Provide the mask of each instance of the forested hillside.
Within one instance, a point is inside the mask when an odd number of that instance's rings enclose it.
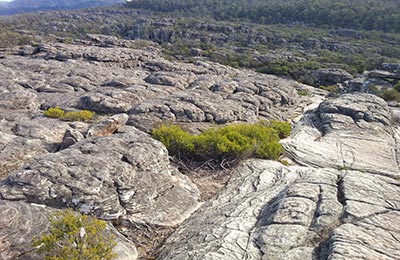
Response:
[[[267,24],[283,23],[281,24],[296,23],[333,28],[345,28],[371,30],[381,30],[387,32],[400,32],[400,0],[385,0],[381,1],[369,0],[342,0],[338,1],[326,0],[291,0],[287,1],[273,0],[166,0],[162,1],[156,0],[134,0],[127,4],[129,7],[148,9],[155,11],[168,12],[197,17],[203,17],[208,16],[218,20],[236,20]]]

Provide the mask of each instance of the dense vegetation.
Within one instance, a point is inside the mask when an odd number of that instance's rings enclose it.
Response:
[[[33,246],[37,247],[39,253],[43,256],[45,260],[111,260],[117,258],[113,250],[116,244],[115,239],[110,235],[105,232],[106,228],[106,222],[92,217],[75,213],[71,210],[65,210],[50,217],[50,227],[48,231],[33,241]]]
[[[279,142],[280,139],[286,137],[290,134],[291,128],[290,124],[286,122],[274,121],[269,122],[264,122],[256,124],[235,124],[222,127],[214,128],[207,130],[198,135],[192,135],[177,125],[163,125],[153,130],[152,134],[154,138],[161,141],[167,148],[170,154],[185,162],[201,162],[211,161],[221,163],[225,161],[232,161],[249,157],[253,157],[277,160],[283,152],[283,149]]]
[[[343,0],[339,1],[325,0],[291,0],[287,1],[273,0],[169,0],[162,1],[156,0],[134,0],[128,3],[130,7],[147,9],[165,12],[171,12],[183,15],[188,15],[201,17],[208,16],[221,20],[236,19],[236,20],[267,24],[278,23],[284,24],[295,23],[299,23],[330,28],[348,28],[370,30],[381,30],[389,32],[400,32],[400,2],[395,0],[386,0],[382,1],[368,0]]]

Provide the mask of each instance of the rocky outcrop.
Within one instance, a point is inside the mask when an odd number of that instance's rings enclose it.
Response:
[[[223,123],[239,121],[256,121],[260,119],[289,119],[300,115],[304,107],[310,102],[309,98],[298,96],[295,89],[302,88],[302,84],[268,75],[262,75],[249,71],[235,69],[211,62],[197,61],[191,64],[168,61],[159,57],[160,52],[155,45],[141,42],[121,40],[104,36],[92,35],[93,41],[88,41],[77,44],[46,44],[39,46],[37,51],[21,55],[8,55],[0,61],[0,69],[2,76],[0,83],[0,131],[5,134],[0,135],[0,143],[4,148],[0,153],[0,175],[4,177],[38,155],[59,150],[62,142],[64,149],[72,143],[61,141],[69,125],[56,119],[43,118],[42,111],[52,107],[59,107],[67,111],[79,109],[89,109],[100,115],[125,113],[129,114],[128,124],[136,126],[142,130],[149,131],[157,124],[164,121],[184,123],[193,123],[193,129],[206,127],[214,123]],[[137,49],[137,46],[149,46],[146,50]],[[62,56],[66,59],[55,59]]]
[[[75,129],[68,127],[63,137],[63,139],[60,146],[60,150],[61,150],[65,149],[74,144],[84,139],[84,137],[80,131],[78,131]]]
[[[190,219],[182,225],[168,238],[158,259],[309,259],[398,259],[400,247],[396,238],[400,231],[396,228],[399,224],[399,182],[389,177],[377,176],[356,171],[340,171],[328,168],[294,167],[286,167],[276,162],[252,160],[247,162],[236,171],[226,188],[215,198],[203,205]],[[384,245],[378,241],[385,241]]]
[[[92,214],[105,219],[116,219],[122,217],[134,221],[157,225],[172,226],[180,223],[199,207],[200,194],[196,186],[169,164],[168,153],[162,144],[152,139],[144,133],[132,127],[126,127],[118,133],[108,137],[91,137],[57,153],[41,155],[37,157],[28,165],[5,180],[0,187],[1,198],[7,200],[21,200],[32,203],[43,204],[54,207],[70,207],[87,214]]]
[[[318,167],[328,167],[348,169],[352,169],[391,176],[399,176],[398,151],[397,129],[391,125],[391,113],[385,101],[371,94],[344,94],[339,98],[322,102],[316,110],[307,113],[295,128],[292,135],[287,139],[283,143],[288,155],[300,164]]]
[[[333,100],[326,100],[315,109],[307,112],[297,125],[292,136],[283,142],[289,157],[308,167],[291,166],[287,167],[277,162],[261,160],[249,160],[237,169],[225,189],[217,196],[206,203],[197,211],[167,239],[158,259],[301,259],[385,259],[392,260],[400,258],[400,247],[398,242],[400,219],[400,183],[399,178],[400,172],[397,166],[397,130],[392,126],[390,111],[384,101],[372,95],[366,94],[348,94]]]
[[[176,231],[165,241],[158,259],[336,259],[399,259],[399,177],[398,158],[400,131],[393,123],[391,112],[384,100],[368,94],[347,94],[315,104],[299,119],[310,102],[319,102],[324,92],[312,91],[310,97],[299,96],[296,90],[310,90],[308,86],[289,80],[199,60],[189,64],[161,59],[156,47],[145,50],[134,49],[136,42],[94,35],[91,41],[82,41],[81,45],[51,44],[39,46],[38,51],[8,56],[0,60],[0,70],[4,76],[0,79],[0,177],[0,223],[23,223],[13,227],[0,228],[0,254],[13,256],[21,253],[30,237],[26,228],[24,214],[39,224],[37,229],[31,229],[34,233],[46,228],[46,212],[67,207],[108,220],[118,226],[120,232],[133,239],[137,230],[139,248],[141,239],[162,229],[160,237],[148,241],[161,241],[176,227]],[[202,205],[199,189],[171,163],[166,148],[147,134],[158,122],[178,122],[197,132],[212,125],[239,122],[254,122],[261,119],[281,119],[295,122],[292,135],[282,142],[292,166],[265,160],[248,160],[236,169],[226,187],[217,195]],[[88,109],[96,112],[98,123],[70,123],[44,117],[42,110],[56,106],[65,110]],[[15,214],[18,219],[12,220],[9,208],[16,208]],[[327,77],[333,82],[344,81],[342,73],[340,79]],[[26,240],[15,237],[17,233],[26,234]],[[309,48],[318,47],[309,39]],[[41,210],[29,203],[40,204]]]
[[[36,250],[32,246],[32,240],[37,237],[38,237],[49,228],[49,217],[58,211],[41,205],[37,205],[20,202],[15,202],[0,200],[0,255],[2,260],[12,260],[16,259],[27,260],[38,260],[43,258],[37,254]],[[114,236],[117,244],[113,251],[117,254],[116,260],[133,260],[137,259],[138,254],[134,245],[121,235],[110,225],[108,225],[107,230]]]
[[[343,83],[348,80],[352,80],[353,76],[344,70],[340,69],[337,69],[329,68],[327,69],[319,69],[312,72],[311,75],[315,84],[320,85],[328,86],[330,85],[334,85],[338,83]]]

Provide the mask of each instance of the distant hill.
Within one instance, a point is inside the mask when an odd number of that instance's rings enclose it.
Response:
[[[0,15],[7,15],[37,11],[52,10],[65,10],[85,8],[92,7],[112,5],[125,2],[124,0],[15,0],[11,2],[0,2]]]

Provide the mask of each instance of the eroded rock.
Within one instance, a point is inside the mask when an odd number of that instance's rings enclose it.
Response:
[[[321,103],[318,108],[305,114],[303,118],[295,128],[292,135],[282,142],[289,156],[300,164],[318,167],[329,167],[347,169],[353,169],[392,176],[400,176],[397,158],[397,138],[394,134],[395,129],[391,124],[391,112],[385,101],[371,94],[356,93],[343,95],[336,99],[328,100]]]
[[[116,132],[119,129],[125,125],[129,118],[130,117],[126,114],[117,114],[103,120],[90,127],[87,132],[86,136],[89,137],[109,136]]]
[[[57,153],[41,155],[34,159],[31,163],[5,180],[0,187],[1,197],[6,200],[20,200],[57,207],[72,207],[84,213],[89,213],[105,219],[116,219],[120,217],[135,221],[158,225],[173,226],[180,223],[199,207],[200,194],[196,186],[186,177],[169,164],[168,154],[164,146],[151,138],[146,134],[132,127],[125,127],[115,134],[107,137],[91,137]]]
[[[206,203],[187,221],[182,225],[167,239],[158,259],[252,259],[256,260],[267,259],[387,259],[398,259],[400,246],[396,238],[400,235],[398,228],[400,219],[398,215],[400,194],[399,181],[392,178],[356,171],[339,171],[334,169],[291,166],[286,167],[276,162],[261,160],[249,160],[237,170],[226,187],[217,197]]]

